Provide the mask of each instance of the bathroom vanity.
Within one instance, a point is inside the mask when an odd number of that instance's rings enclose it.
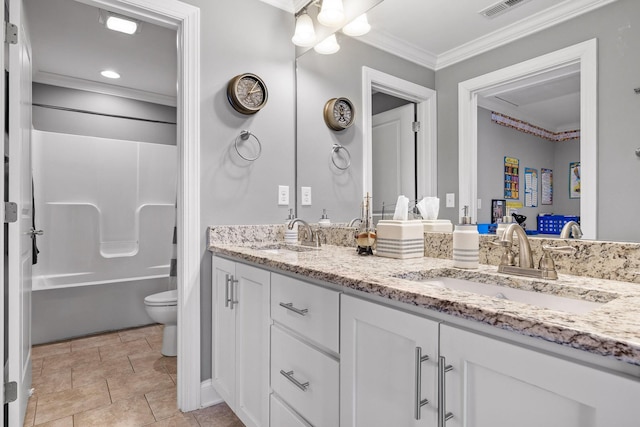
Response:
[[[269,242],[221,243],[211,240],[209,247],[213,254],[213,381],[217,390],[247,426],[471,426],[636,426],[640,417],[640,407],[635,403],[640,392],[640,327],[636,314],[640,309],[640,287],[633,283],[564,275],[555,281],[507,276],[496,272],[496,266],[482,265],[476,270],[454,269],[450,260],[431,258],[400,260],[357,255],[354,248],[328,245],[312,249]],[[515,301],[435,284],[442,277],[502,286],[506,293],[515,288],[526,292],[588,302],[587,306],[563,310],[562,304],[550,310],[535,300]],[[234,310],[235,325],[223,319]]]

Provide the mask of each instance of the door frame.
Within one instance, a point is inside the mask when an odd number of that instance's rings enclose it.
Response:
[[[200,8],[175,0],[76,0],[89,5],[100,7],[154,24],[176,30],[177,34],[178,74],[177,121],[178,173],[177,209],[177,274],[178,304],[177,393],[178,407],[185,412],[201,408],[200,291],[200,262],[201,258],[200,241],[201,232],[200,227]]]
[[[458,86],[459,147],[458,162],[459,188],[459,206],[469,206],[473,224],[477,218],[477,128],[478,98],[484,92],[543,73],[578,64],[580,69],[580,142],[581,188],[590,190],[581,194],[580,207],[581,227],[584,239],[597,239],[597,72],[597,39],[592,39],[461,82]]]
[[[418,160],[417,182],[418,186],[417,191],[418,197],[431,196],[437,196],[437,108],[436,91],[400,78],[365,66],[362,67],[363,143],[363,195],[372,194],[372,95],[374,91],[381,92],[416,103],[418,120],[421,124],[420,130],[417,134]]]

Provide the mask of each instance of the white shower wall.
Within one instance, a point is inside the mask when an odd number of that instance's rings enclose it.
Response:
[[[168,289],[176,200],[177,146],[39,131],[33,131],[33,167],[36,228],[45,230],[38,238],[38,263],[33,267],[34,311],[34,343],[45,342],[113,329],[151,323],[144,310],[143,299],[145,295]],[[49,326],[57,312],[57,318],[66,317],[64,322],[56,321],[56,327]],[[100,289],[89,289],[98,284]],[[117,296],[126,296],[126,302]]]

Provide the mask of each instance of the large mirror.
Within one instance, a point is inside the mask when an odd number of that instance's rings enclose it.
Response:
[[[364,165],[362,149],[362,117],[350,128],[339,135],[323,129],[321,107],[311,107],[312,101],[304,95],[312,91],[321,104],[324,97],[347,96],[360,106],[362,93],[362,66],[367,66],[436,90],[438,103],[437,144],[438,194],[441,200],[440,217],[457,221],[460,207],[459,168],[459,147],[459,83],[593,39],[597,42],[597,116],[593,123],[596,130],[596,162],[597,178],[588,190],[597,216],[594,237],[600,240],[640,242],[640,227],[626,224],[634,220],[621,220],[627,215],[631,216],[640,209],[640,199],[635,192],[635,183],[640,181],[640,158],[635,153],[640,133],[640,95],[634,91],[640,84],[637,72],[640,67],[640,28],[637,24],[640,14],[640,2],[632,0],[616,0],[598,8],[595,1],[589,12],[458,62],[450,59],[441,67],[419,66],[400,49],[398,56],[344,36],[341,58],[306,54],[298,58],[298,131],[297,186],[310,186],[315,190],[312,207],[298,206],[298,215],[313,221],[325,207],[336,221],[345,221],[358,214],[363,189]],[[331,170],[330,150],[335,141],[348,148],[351,155],[351,167],[345,173]],[[479,222],[486,222],[490,214],[491,200],[483,200],[477,212]],[[455,208],[445,208],[444,203],[447,193],[455,194]],[[554,198],[569,191],[562,184],[554,187]],[[554,180],[568,173],[569,164],[564,170],[554,170]],[[588,183],[587,170],[583,170],[583,183]],[[475,179],[479,182],[485,177],[476,175]],[[384,0],[384,5],[398,0]]]

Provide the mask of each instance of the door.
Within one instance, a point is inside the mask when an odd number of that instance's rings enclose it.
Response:
[[[18,43],[9,45],[9,174],[8,199],[17,204],[17,221],[8,225],[9,254],[8,259],[8,365],[9,381],[17,381],[17,400],[9,405],[9,426],[22,426],[28,401],[31,384],[31,278],[32,256],[32,222],[33,218],[31,152],[31,53],[26,32],[22,24],[23,20],[22,0],[10,0],[10,9],[9,20],[18,27]]]
[[[435,427],[437,418],[437,381],[438,323],[412,314],[348,296],[341,295],[341,351],[340,374],[340,427],[370,427],[408,426]]]
[[[236,344],[235,331],[236,327],[235,312],[230,306],[231,293],[230,280],[234,278],[235,272],[235,262],[213,256],[212,261],[212,329],[213,333],[212,344],[212,384],[222,399],[233,409],[235,408],[235,390],[236,362],[235,348]]]
[[[269,390],[270,354],[269,350],[270,314],[270,273],[265,270],[243,264],[236,264],[236,278],[235,290],[232,294],[237,302],[234,306],[236,321],[236,404],[234,410],[241,421],[248,427],[267,427],[269,422]]]
[[[372,159],[373,169],[377,172],[372,176],[373,208],[374,215],[379,219],[383,219],[378,216],[382,210],[382,203],[385,202],[385,219],[392,219],[398,195],[404,195],[411,200],[416,199],[416,167],[415,134],[412,125],[415,115],[415,104],[411,103],[406,105],[372,116]],[[386,215],[389,211],[390,216]]]
[[[640,380],[632,379],[523,347],[445,325],[441,325],[441,356],[445,358],[444,364],[453,368],[443,374],[446,398],[444,413],[451,413],[452,417],[446,423],[446,427],[604,427],[636,427],[640,418],[640,409],[637,402],[640,391]]]

